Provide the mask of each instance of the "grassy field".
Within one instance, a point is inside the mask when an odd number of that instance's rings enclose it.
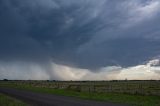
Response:
[[[80,92],[88,92],[105,93],[118,93],[138,95],[149,95],[160,96],[160,81],[11,81],[5,82],[7,81],[1,81],[1,85],[19,86],[28,85],[26,86],[35,87],[48,88],[59,89],[63,89],[75,91]]]
[[[1,81],[0,84],[1,87],[9,87],[36,92],[44,93],[61,95],[77,97],[83,99],[89,99],[103,101],[107,101],[112,102],[129,104],[135,106],[160,106],[160,96],[156,95],[154,95],[153,91],[159,93],[160,89],[159,88],[159,82],[157,81],[139,81],[125,82],[127,81],[115,82],[116,81],[110,82],[103,81],[97,82],[77,82],[71,81],[67,82],[65,81],[61,82],[53,81],[54,82],[46,81],[6,81],[8,82]],[[147,93],[145,94],[146,91],[143,91],[144,87],[147,91]],[[127,92],[121,91],[124,90],[125,90],[126,88]],[[104,89],[105,87],[105,91],[102,90],[103,87]],[[121,88],[123,90],[121,90],[117,88]],[[137,88],[136,90],[135,92],[135,88]],[[107,89],[109,89],[109,91],[106,90]],[[138,90],[140,91],[142,92],[138,92]],[[106,88],[108,87],[110,87],[111,88]]]
[[[26,106],[28,105],[16,99],[10,97],[3,94],[0,94],[0,106]]]

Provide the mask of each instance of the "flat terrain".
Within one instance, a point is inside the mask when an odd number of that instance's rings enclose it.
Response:
[[[23,102],[16,99],[8,96],[0,93],[0,106],[29,106]]]
[[[54,95],[54,98],[57,98],[56,95],[62,95],[59,97],[63,99],[54,100],[56,99],[51,100],[52,101],[58,101],[67,104],[64,100],[69,100],[66,98],[74,97],[69,101],[78,101],[74,99],[76,98],[81,99],[80,101],[79,103],[87,103],[88,105],[89,100],[98,101],[104,101],[105,105],[109,103],[110,106],[110,104],[114,105],[119,104],[125,104],[133,106],[160,106],[160,81],[158,80],[150,80],[138,81],[134,80],[130,81],[125,80],[115,81],[117,80],[109,81],[65,81],[45,80],[41,81],[27,80],[1,80],[0,83],[0,88],[11,88],[11,90],[17,89],[18,90],[23,90],[27,92],[31,92],[37,93],[43,95],[47,94],[48,95]],[[15,97],[17,96],[18,99],[23,99],[28,102],[27,103],[31,101],[33,103],[34,96],[33,94],[32,99],[30,99],[30,95],[29,94],[29,99],[23,96],[25,95],[20,96],[16,95],[19,94],[17,93],[13,95],[13,92],[8,94],[12,94],[14,98]],[[37,99],[36,102],[37,103],[43,104],[42,101],[50,100],[46,97],[44,97],[37,102]],[[82,100],[87,100],[86,102],[82,101],[81,101]],[[95,106],[97,102],[96,103],[94,102]],[[60,105],[64,106],[61,104],[60,104]],[[63,97],[66,96],[68,97]]]
[[[29,92],[31,91],[18,90],[11,88],[0,88],[0,92],[11,96],[24,101],[35,106],[37,105],[38,106],[126,106],[124,105],[116,104],[112,103],[102,102],[92,101],[86,100],[82,100],[71,97],[60,96],[56,95],[45,94],[37,93]]]

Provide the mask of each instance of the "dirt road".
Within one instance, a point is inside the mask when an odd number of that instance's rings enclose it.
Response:
[[[9,95],[18,99],[21,100],[25,101],[25,102],[34,106],[127,106],[125,105],[112,103],[102,102],[86,100],[81,100],[76,98],[70,97],[62,96],[47,94],[35,93],[28,91],[18,90],[10,88],[0,88],[0,93],[3,93]]]

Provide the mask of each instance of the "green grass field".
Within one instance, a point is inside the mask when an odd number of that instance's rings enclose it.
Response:
[[[0,93],[0,106],[26,106],[28,105],[16,99],[5,95]]]
[[[43,93],[54,94],[67,96],[71,96],[83,99],[95,100],[102,101],[114,102],[116,103],[129,104],[135,106],[160,106],[160,96],[147,95],[143,95],[136,93],[137,94],[132,94],[117,92],[94,92],[82,91],[75,89],[71,88],[67,89],[61,88],[53,88],[49,87],[52,82],[49,82],[49,86],[44,86],[44,82],[38,81],[39,82],[35,81],[36,82],[32,81],[34,82],[0,82],[2,87],[10,87],[19,89],[23,90],[27,90],[35,92]],[[41,82],[41,86],[39,85]],[[58,82],[55,83],[58,84]],[[57,85],[60,86],[60,85],[61,84]],[[47,81],[46,84],[48,83]],[[65,84],[67,83],[66,81]]]

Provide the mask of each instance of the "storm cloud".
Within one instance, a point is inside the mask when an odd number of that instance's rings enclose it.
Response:
[[[160,20],[160,0],[99,0],[101,1],[95,0],[47,0],[0,0],[0,60],[3,67],[16,66],[15,70],[21,70],[21,75],[25,72],[29,73],[29,70],[33,70],[33,66],[36,64],[40,71],[44,77],[44,79],[64,79],[56,76],[61,72],[61,70],[52,72],[54,70],[58,70],[52,67],[54,66],[61,65],[67,67],[71,67],[77,69],[88,70],[84,72],[98,73],[104,67],[119,67],[124,68],[137,66],[143,64],[153,59],[159,59],[160,49]],[[21,62],[25,64],[23,68],[20,64]],[[31,67],[27,70],[23,70],[22,68],[26,69],[26,67]],[[40,75],[36,78],[40,80]],[[25,79],[30,79],[30,76]],[[35,73],[35,71],[30,71]],[[52,74],[52,76],[48,75]]]

